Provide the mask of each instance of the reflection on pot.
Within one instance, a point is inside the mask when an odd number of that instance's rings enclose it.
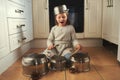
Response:
[[[47,74],[48,70],[49,72],[48,65],[48,64],[46,56],[43,54],[32,53],[30,54],[25,54],[27,55],[23,56],[22,60],[23,72],[24,75],[29,76],[33,78],[33,77],[37,77]]]
[[[81,53],[76,53],[72,55],[70,59],[72,63],[72,65],[69,69],[70,72],[72,73],[79,72],[77,73],[82,72],[86,72],[90,70],[90,56],[89,58],[88,53],[87,53],[79,52]]]
[[[52,70],[56,70],[60,71],[65,70],[66,66],[66,61],[65,57],[61,56],[55,55],[51,58],[50,65],[50,69]]]

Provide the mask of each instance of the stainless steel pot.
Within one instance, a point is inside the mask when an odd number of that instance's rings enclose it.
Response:
[[[54,14],[56,15],[62,13],[68,13],[69,9],[68,10],[66,5],[61,5],[59,6],[54,7]]]
[[[44,75],[49,71],[48,67],[48,64],[46,56],[44,54],[40,54],[32,53],[30,54],[25,54],[27,55],[23,56],[22,61],[23,70],[23,74],[27,76],[32,76],[36,74],[37,75],[41,75],[39,76]]]
[[[50,65],[50,69],[52,70],[61,71],[66,69],[66,61],[65,57],[56,55],[55,54],[52,58],[51,56]]]
[[[90,58],[88,54],[89,53],[79,52],[81,53],[76,53],[71,56],[70,59],[72,63],[72,65],[69,69],[70,72],[72,73],[79,72],[77,73],[81,72],[85,72],[90,70]]]

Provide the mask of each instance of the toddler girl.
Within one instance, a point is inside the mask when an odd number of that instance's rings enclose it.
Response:
[[[81,47],[76,37],[76,35],[74,27],[71,25],[70,24],[68,18],[68,10],[66,6],[67,5],[59,5],[61,6],[56,6],[54,9],[55,18],[56,22],[56,25],[52,27],[51,31],[47,40],[47,47],[46,52],[47,50],[47,55],[48,57],[52,57],[54,55],[59,55],[63,56],[67,59],[69,59],[72,54],[73,48],[80,49],[81,49]]]

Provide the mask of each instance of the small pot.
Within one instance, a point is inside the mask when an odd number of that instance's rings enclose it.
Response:
[[[49,71],[48,66],[48,64],[46,56],[44,54],[40,54],[32,53],[30,54],[25,54],[27,55],[23,56],[22,60],[23,72],[26,76],[32,76],[36,74],[37,75],[44,75]]]
[[[69,69],[70,72],[72,73],[79,72],[77,73],[81,72],[85,72],[90,70],[90,58],[88,54],[89,53],[85,53],[81,52],[80,53],[76,53],[71,56],[70,59],[72,63],[72,65]]]
[[[66,60],[64,56],[53,55],[55,56],[51,57],[50,65],[50,69],[53,70],[55,70],[60,71],[65,70],[66,66]]]
[[[61,5],[59,6],[54,7],[54,14],[56,15],[62,13],[68,13],[69,9],[68,10],[66,5]]]

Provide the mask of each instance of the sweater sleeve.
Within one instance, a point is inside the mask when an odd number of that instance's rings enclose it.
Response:
[[[71,28],[71,33],[72,43],[74,47],[78,44],[79,44],[79,43],[77,39],[75,30],[73,26]]]
[[[54,27],[52,28],[47,40],[47,47],[53,44],[54,38]]]

